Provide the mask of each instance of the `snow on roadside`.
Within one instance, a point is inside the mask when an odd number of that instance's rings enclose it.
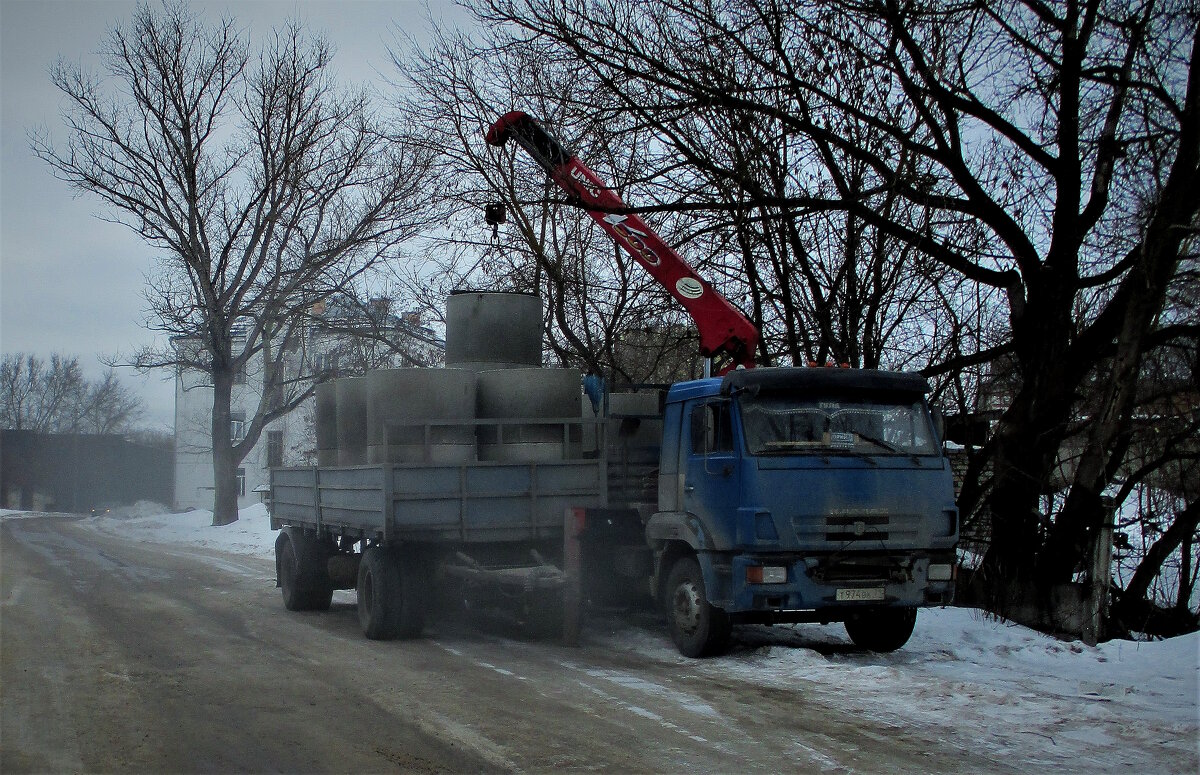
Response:
[[[196,510],[179,513],[162,513],[162,506],[140,502],[132,507],[91,518],[91,526],[103,532],[158,544],[195,546],[227,553],[273,560],[276,531],[271,531],[268,511],[264,504],[257,504],[240,510],[238,520],[228,526],[212,527],[212,511]]]
[[[882,655],[854,651],[840,626],[749,627],[739,631],[737,646],[730,655],[710,660],[690,660],[679,655],[661,630],[617,622],[606,632],[592,632],[591,641],[602,647],[680,666],[681,671],[770,688],[798,687],[831,706],[905,730],[917,725],[951,741],[990,752],[997,760],[1033,764],[1074,772],[1135,768],[1140,772],[1200,772],[1200,633],[1158,642],[1113,641],[1093,648],[1048,637],[1022,626],[1000,622],[970,609],[947,608],[921,611],[913,638],[898,653]],[[273,560],[274,535],[264,505],[242,509],[237,523],[214,528],[207,510],[166,515],[143,503],[131,510],[90,519],[95,529],[133,539]]]
[[[774,689],[800,689],[801,694],[897,730],[922,727],[933,736],[989,753],[998,762],[1071,772],[1105,772],[1129,768],[1139,772],[1200,772],[1198,708],[1200,689],[1200,633],[1158,642],[1111,641],[1094,648],[1051,638],[1019,625],[1000,622],[968,608],[923,609],[911,641],[897,653],[882,655],[855,651],[840,625],[803,625],[743,628],[730,655],[696,662],[678,655],[666,634],[635,627],[618,627],[603,637],[603,646],[678,665],[682,671]]]

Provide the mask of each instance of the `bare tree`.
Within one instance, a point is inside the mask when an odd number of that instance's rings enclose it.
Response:
[[[662,376],[667,356],[676,351],[685,319],[653,281],[578,209],[570,205],[528,157],[509,148],[497,153],[482,141],[487,127],[511,107],[520,106],[551,122],[563,141],[581,154],[620,191],[641,174],[640,141],[627,127],[600,123],[579,104],[596,100],[581,96],[597,84],[581,76],[577,67],[548,56],[536,46],[514,46],[506,34],[474,38],[444,30],[427,46],[393,54],[403,86],[401,110],[417,125],[437,160],[439,186],[430,194],[447,228],[429,244],[426,267],[412,267],[402,282],[439,314],[447,291],[463,287],[483,287],[540,293],[544,303],[546,343],[554,360],[626,381],[640,382]],[[508,220],[493,233],[483,222],[484,204],[503,203]],[[673,229],[670,223],[662,225],[664,235]]]
[[[0,362],[0,427],[46,433],[121,433],[129,430],[143,413],[142,403],[119,379],[113,369],[107,369],[96,382],[86,379],[76,357],[52,354],[48,362],[32,353],[5,354]]]
[[[974,351],[946,351],[947,362],[958,368],[1012,353],[1018,388],[972,472],[960,503],[965,512],[987,511],[994,529],[983,571],[997,591],[1014,581],[1054,584],[1076,573],[1103,516],[1100,494],[1117,469],[1113,453],[1131,418],[1142,357],[1159,327],[1171,281],[1193,260],[1200,189],[1200,83],[1195,6],[1186,0],[977,0],[949,5],[886,0],[841,0],[831,3],[786,3],[773,0],[720,0],[654,4],[482,0],[481,17],[574,56],[668,143],[685,150],[677,131],[699,110],[726,116],[731,127],[743,113],[779,123],[778,137],[794,138],[805,159],[806,178],[791,190],[755,192],[730,165],[713,171],[748,197],[793,212],[839,211],[952,271],[989,298],[1006,298],[1009,324]],[[1093,398],[1084,449],[1060,511],[1042,516],[1038,508],[1064,442],[1086,399]],[[865,92],[844,77],[847,67],[869,74]],[[891,196],[899,206],[877,206]]]
[[[215,482],[214,525],[237,520],[236,465],[254,445],[266,424],[297,406],[312,391],[312,382],[291,356],[304,335],[303,320],[309,307],[362,277],[389,249],[416,231],[414,196],[422,190],[424,163],[413,147],[384,133],[364,94],[336,90],[329,69],[332,51],[322,39],[307,36],[297,22],[284,25],[254,55],[230,18],[210,26],[181,3],[168,2],[158,10],[139,5],[129,25],[114,28],[102,49],[108,75],[115,86],[64,61],[55,67],[51,79],[66,98],[67,143],[55,146],[46,136],[34,138],[33,149],[65,180],[108,205],[111,218],[129,227],[160,252],[148,292],[148,326],[173,338],[170,349],[143,349],[133,360],[142,368],[168,366],[199,371],[212,383],[211,435]],[[264,394],[240,441],[231,437],[230,397],[235,378],[252,360],[263,363]]]
[[[1166,636],[1196,629],[1199,612],[1193,611],[1192,598],[1200,568],[1200,385],[1200,332],[1184,335],[1189,325],[1173,331],[1161,328],[1143,359],[1133,417],[1116,441],[1112,458],[1120,468],[1109,491],[1119,507],[1114,525],[1118,542],[1115,617],[1119,628]],[[1183,273],[1188,283],[1172,295],[1168,317],[1176,321],[1200,320],[1196,305],[1200,298],[1193,273]]]

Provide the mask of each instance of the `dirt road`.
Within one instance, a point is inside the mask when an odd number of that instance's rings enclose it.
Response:
[[[5,520],[0,527],[0,733],[0,771],[306,772],[615,770],[620,771],[918,772],[1007,771],[1003,766],[943,741],[938,728],[900,727],[854,715],[810,696],[803,687],[769,689],[590,644],[572,650],[553,643],[523,641],[460,624],[435,624],[420,641],[370,642],[360,635],[351,593],[339,593],[329,614],[285,612],[268,562],[218,553],[202,554],[108,538],[69,518]]]

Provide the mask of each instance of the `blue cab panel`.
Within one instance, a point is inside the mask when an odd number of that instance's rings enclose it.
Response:
[[[951,562],[959,528],[951,472],[924,398],[928,385],[919,375],[863,370],[825,369],[759,369],[673,385],[667,397],[660,476],[659,510],[647,526],[647,537],[660,548],[669,540],[686,540],[700,560],[709,601],[730,613],[829,609],[869,605],[920,605],[949,602],[953,586],[942,567]],[[762,567],[769,568],[766,583],[760,580]]]

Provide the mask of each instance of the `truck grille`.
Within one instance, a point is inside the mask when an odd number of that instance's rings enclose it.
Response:
[[[808,571],[809,576],[819,583],[827,583],[836,584],[850,582],[902,583],[910,578],[908,568],[900,558],[885,556],[862,557],[849,556],[836,559],[831,557],[824,560],[816,567]]]
[[[819,541],[840,545],[856,542],[873,542],[890,541],[895,542],[916,541],[921,520],[920,515],[886,515],[872,514],[852,515],[841,514],[827,516],[823,519],[810,517],[795,517],[791,522],[799,540],[812,542]]]
[[[832,542],[842,542],[866,539],[875,540],[889,540],[889,517],[885,515],[873,516],[848,516],[826,517],[826,525],[825,540]]]

